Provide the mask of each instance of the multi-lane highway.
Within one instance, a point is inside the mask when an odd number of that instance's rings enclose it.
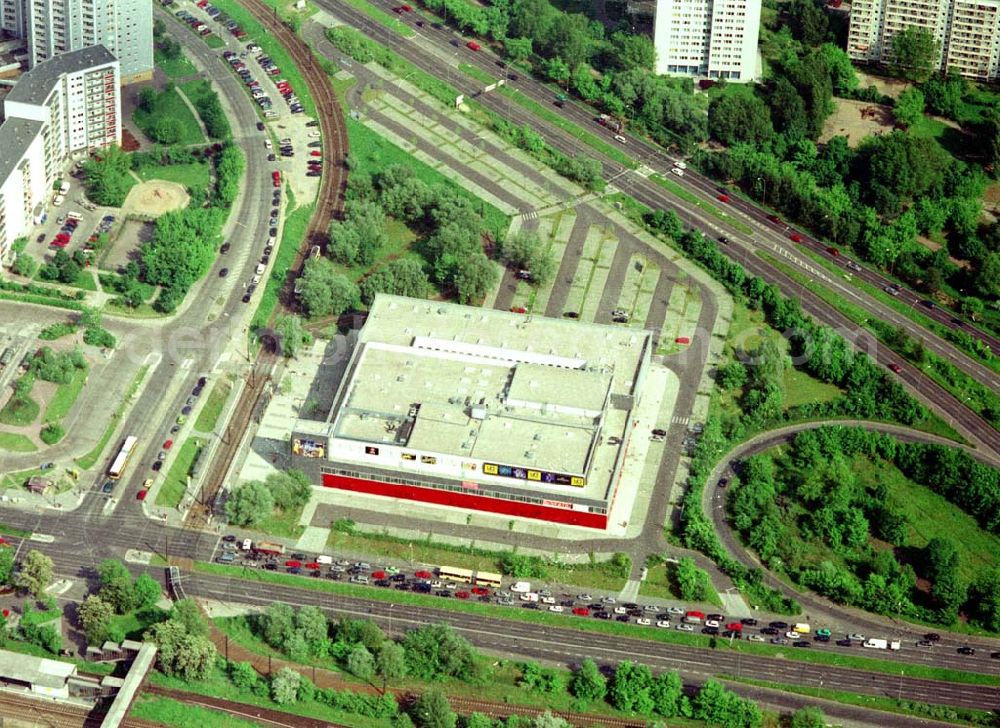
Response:
[[[654,181],[625,169],[615,161],[589,148],[583,150],[577,138],[495,93],[477,94],[483,84],[453,69],[456,58],[499,76],[498,59],[485,49],[476,53],[459,44],[458,52],[451,43],[457,36],[448,29],[436,30],[426,23],[412,39],[392,34],[393,51],[427,73],[446,80],[460,92],[517,125],[528,125],[543,136],[552,147],[570,156],[584,152],[600,160],[606,178],[652,209],[672,209],[687,226],[698,229],[715,238],[724,233],[733,243],[722,248],[725,253],[742,264],[750,273],[777,284],[785,294],[800,300],[805,311],[819,321],[844,332],[857,331],[857,326],[848,318],[831,309],[820,297],[757,254],[760,250],[776,252],[791,265],[805,257],[795,253],[783,231],[766,220],[766,213],[733,196],[729,205],[735,216],[756,230],[751,241],[739,229],[687,206]],[[1000,433],[963,403],[884,346],[877,346],[867,332],[859,332],[857,343],[885,367],[899,364],[901,381],[921,400],[939,413],[969,441],[995,453],[1000,453]],[[986,384],[998,380],[994,373],[888,306],[852,289],[849,296],[880,320],[895,324]],[[389,40],[385,28],[350,6],[319,0],[317,4],[382,44]],[[692,173],[683,178],[669,177],[709,203],[720,205],[713,183]],[[554,95],[543,83],[522,76],[510,85],[519,92],[541,103],[551,104]],[[640,159],[653,171],[668,175],[672,159],[642,142],[649,156]],[[592,112],[570,102],[561,110],[583,127],[594,126]],[[810,278],[826,275],[807,262]],[[827,276],[824,284],[831,285],[835,276]],[[845,296],[842,281],[835,284]],[[378,2],[388,10],[390,3]]]

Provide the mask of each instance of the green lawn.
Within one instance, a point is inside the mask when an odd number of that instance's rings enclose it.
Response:
[[[351,152],[350,153],[351,171],[373,175],[389,166],[402,165],[410,168],[417,177],[429,185],[441,185],[446,186],[475,203],[483,218],[487,229],[494,232],[505,232],[509,226],[510,218],[494,206],[482,200],[464,189],[432,167],[418,160],[383,137],[368,128],[362,123],[349,117],[346,119]]]
[[[177,59],[167,59],[158,49],[154,53],[154,60],[155,66],[163,71],[169,78],[174,79],[195,75],[198,71],[183,53]]]
[[[18,433],[0,432],[0,450],[4,450],[16,452],[34,452],[38,449],[32,440],[25,435]]]
[[[143,365],[136,374],[123,400],[116,409],[112,418],[95,447],[85,455],[75,459],[76,464],[83,470],[89,470],[98,460],[120,421],[126,408],[130,403],[149,369],[149,365]]]
[[[137,171],[138,176],[144,181],[156,179],[179,183],[191,190],[208,188],[210,181],[210,172],[208,164],[203,162],[186,164],[177,164],[158,166],[144,166]]]
[[[786,409],[799,405],[831,401],[842,395],[844,391],[835,385],[826,383],[814,378],[808,374],[799,370],[789,368],[785,371],[784,380],[785,391],[784,404]]]
[[[680,596],[673,588],[673,581],[669,571],[675,566],[670,563],[661,563],[648,568],[647,578],[640,583],[639,596],[675,600],[679,600]],[[723,603],[713,588],[705,601],[721,607]]]
[[[72,285],[87,291],[92,291],[96,292],[98,288],[93,272],[88,269],[81,269],[76,280]]]
[[[315,118],[316,114],[315,106],[310,90],[290,54],[273,34],[266,31],[254,17],[236,0],[213,0],[213,4],[241,26],[248,35],[243,41],[247,43],[252,40],[260,46],[266,55],[270,56],[281,71],[282,76],[293,86],[304,108],[305,115]]]
[[[115,627],[120,628],[126,639],[141,640],[144,632],[152,625],[162,621],[168,617],[168,613],[156,607],[146,610],[129,612],[123,615],[114,615],[110,624]]]
[[[205,79],[196,79],[183,83],[180,88],[184,94],[195,107],[204,122],[203,109],[221,108],[221,103],[217,93],[213,88],[211,83]],[[232,131],[228,120],[223,113],[219,119],[214,130],[207,122],[206,124],[209,134],[213,139],[231,139]]]
[[[46,423],[53,422],[59,423],[69,412],[87,380],[88,371],[84,369],[75,369],[69,383],[59,385],[54,396],[47,406],[43,418]]]
[[[203,728],[207,726],[214,728],[255,728],[260,725],[254,721],[243,720],[222,712],[162,697],[155,697],[148,695],[140,695],[130,708],[129,715],[148,721],[176,728]]]
[[[358,283],[365,275],[391,260],[406,257],[413,257],[422,263],[423,259],[416,252],[410,252],[410,248],[417,238],[416,234],[403,223],[391,218],[387,218],[385,228],[389,242],[380,251],[378,260],[371,266],[356,265],[349,267],[345,267],[339,264],[334,265],[349,278]]]
[[[206,403],[201,410],[194,424],[194,429],[199,432],[208,433],[213,431],[226,401],[232,389],[232,382],[227,378],[217,380],[213,386]]]
[[[265,288],[249,329],[252,335],[260,328],[267,326],[277,304],[279,292],[285,284],[289,269],[304,238],[314,207],[312,203],[296,208],[294,194],[286,187],[285,221],[282,230],[277,252],[274,258],[271,272],[266,281]]]
[[[219,49],[224,47],[225,43],[222,38],[214,34],[203,38],[207,46],[212,49]]]
[[[150,136],[150,131],[161,118],[173,118],[181,121],[180,126],[183,131],[178,143],[182,145],[202,144],[206,141],[198,123],[189,107],[184,102],[177,91],[173,90],[158,94],[153,108],[150,112],[137,108],[133,114],[133,120],[146,136]]]
[[[913,482],[894,466],[887,463],[875,463],[864,458],[855,458],[852,464],[852,470],[872,482],[884,483],[888,487],[891,500],[907,518],[909,535],[908,546],[923,547],[935,536],[947,538],[955,544],[960,556],[959,570],[967,582],[971,582],[986,570],[1000,565],[1000,537],[983,530],[975,519],[929,488]]]
[[[205,442],[202,438],[189,437],[180,447],[168,471],[165,479],[157,494],[155,501],[155,505],[173,508],[178,506],[187,488],[187,477],[190,471],[196,455]]]
[[[36,401],[31,398],[30,394],[22,398],[11,397],[0,412],[0,423],[15,426],[27,426],[35,422],[39,415],[40,407]]]

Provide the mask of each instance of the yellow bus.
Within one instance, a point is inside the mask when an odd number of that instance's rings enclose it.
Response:
[[[442,579],[451,580],[464,583],[471,584],[474,578],[474,571],[456,567],[449,567],[443,566],[439,568],[439,577]]]
[[[475,583],[479,586],[489,587],[495,589],[500,589],[502,585],[502,578],[501,574],[482,571],[477,571],[475,577]]]

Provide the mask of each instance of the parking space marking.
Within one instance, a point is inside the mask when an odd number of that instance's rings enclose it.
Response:
[[[653,299],[654,293],[660,277],[660,270],[659,266],[640,253],[634,253],[630,256],[618,302],[618,308],[626,312],[629,317],[629,326],[635,328],[644,328]]]

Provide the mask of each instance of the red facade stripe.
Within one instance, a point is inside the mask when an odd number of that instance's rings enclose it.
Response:
[[[344,490],[475,510],[605,530],[607,526],[607,515],[545,506],[515,501],[511,501],[463,492],[448,491],[324,473],[322,477],[324,486]]]

